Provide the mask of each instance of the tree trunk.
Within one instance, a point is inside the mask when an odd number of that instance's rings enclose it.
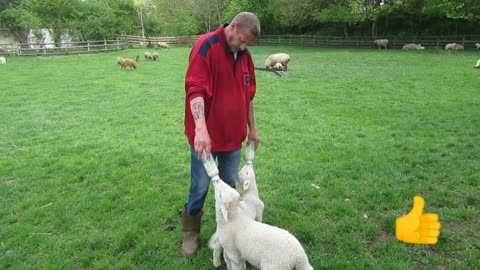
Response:
[[[349,23],[344,23],[344,36],[347,40],[350,36],[349,29]]]

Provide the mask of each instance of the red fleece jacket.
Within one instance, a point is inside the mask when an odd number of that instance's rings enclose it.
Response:
[[[196,97],[203,97],[205,102],[205,115],[207,127],[212,144],[212,152],[221,152],[241,149],[242,143],[245,139],[247,134],[247,123],[249,115],[249,105],[256,92],[256,83],[253,62],[249,50],[239,51],[235,60],[234,55],[226,43],[223,30],[228,24],[224,24],[214,31],[201,36],[192,49],[190,54],[188,67],[185,79],[186,100],[185,107],[185,133],[191,146],[194,147],[195,125],[190,106],[190,101]]]

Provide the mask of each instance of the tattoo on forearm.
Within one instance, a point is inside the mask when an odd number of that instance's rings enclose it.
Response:
[[[192,109],[193,107],[192,113],[195,121],[196,120],[204,118],[204,110],[203,106],[201,102],[196,102],[192,104]]]

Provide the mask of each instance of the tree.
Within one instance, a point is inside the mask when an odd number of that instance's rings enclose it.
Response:
[[[14,38],[21,43],[27,43],[30,29],[37,29],[41,24],[40,20],[36,17],[22,4],[11,1],[9,7],[4,10],[0,13],[0,21],[4,27],[6,27]]]
[[[76,17],[80,0],[26,0],[27,7],[36,17],[40,19],[41,27],[49,29],[56,44],[60,43],[61,35],[72,28],[72,24]]]

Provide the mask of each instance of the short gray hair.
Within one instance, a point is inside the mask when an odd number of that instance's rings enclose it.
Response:
[[[260,34],[260,22],[258,18],[254,13],[248,12],[242,12],[240,13],[239,13],[233,18],[232,23],[234,20],[237,24],[238,29],[236,30],[241,31],[245,29],[247,30],[253,35],[254,35],[256,39]]]

